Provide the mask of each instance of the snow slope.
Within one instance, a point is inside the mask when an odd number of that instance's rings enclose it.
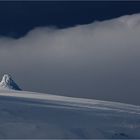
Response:
[[[76,98],[60,96],[22,91],[18,91],[9,89],[1,89],[0,92],[0,138],[60,138],[58,139],[66,138],[84,138],[82,139],[91,138],[107,138],[105,139],[114,138],[140,138],[140,107],[132,105],[103,101],[88,99]]]

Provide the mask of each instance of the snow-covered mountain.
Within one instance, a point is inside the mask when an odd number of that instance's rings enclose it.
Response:
[[[108,139],[113,138],[129,138],[133,139],[136,138],[140,138],[140,106],[137,106],[126,104],[105,101],[101,101],[89,99],[78,98],[59,96],[47,94],[39,93],[35,93],[31,92],[14,90],[10,87],[2,89],[0,89],[0,138],[39,138],[37,139],[46,138],[57,138],[62,139],[71,138],[73,139],[78,138],[82,139],[91,138],[104,138]],[[1,81],[5,81],[4,79]]]
[[[17,90],[21,90],[18,85],[17,85],[9,74],[4,74],[4,75],[1,82],[0,83],[0,89],[10,89]]]

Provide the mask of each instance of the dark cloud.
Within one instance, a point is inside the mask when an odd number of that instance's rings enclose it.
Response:
[[[23,89],[33,91],[55,94],[70,96],[83,97],[106,100],[117,101],[135,104],[140,104],[139,101],[140,85],[139,87],[140,79],[140,41],[139,37],[140,33],[140,14],[132,15],[101,22],[95,22],[91,24],[72,27],[72,28],[61,29],[51,28],[36,28],[28,33],[27,35],[19,39],[5,38],[4,37],[0,39],[0,59],[1,77],[3,73],[10,73]]]

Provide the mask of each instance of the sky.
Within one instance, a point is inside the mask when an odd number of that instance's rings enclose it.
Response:
[[[0,30],[0,35],[8,36],[16,38],[21,37],[26,34],[31,30],[37,27],[45,27],[52,26],[60,28],[64,28],[74,26],[76,25],[87,24],[91,23],[97,20],[101,20],[100,21],[117,17],[124,15],[130,14],[137,13],[140,11],[139,2],[132,2],[126,1],[128,2],[123,2],[115,1],[117,2],[109,1],[111,2],[103,1],[87,1],[89,2],[83,1],[79,2],[69,1],[70,2],[62,1],[41,1],[43,2],[35,1],[4,1],[0,1],[0,25],[1,23]]]
[[[10,74],[23,90],[48,93],[69,96],[90,98],[104,100],[115,101],[134,104],[139,104],[140,92],[140,54],[140,38],[139,40],[140,32],[140,2],[91,2],[44,2],[33,2],[0,2],[0,76],[6,73]]]

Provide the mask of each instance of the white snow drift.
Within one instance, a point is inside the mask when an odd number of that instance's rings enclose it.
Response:
[[[91,138],[107,138],[105,139],[114,138],[140,138],[140,106],[137,106],[119,103],[87,99],[59,96],[40,93],[35,93],[31,92],[14,90],[7,85],[5,87],[0,89],[0,138],[61,138],[59,139],[66,138],[78,138],[82,139]]]

